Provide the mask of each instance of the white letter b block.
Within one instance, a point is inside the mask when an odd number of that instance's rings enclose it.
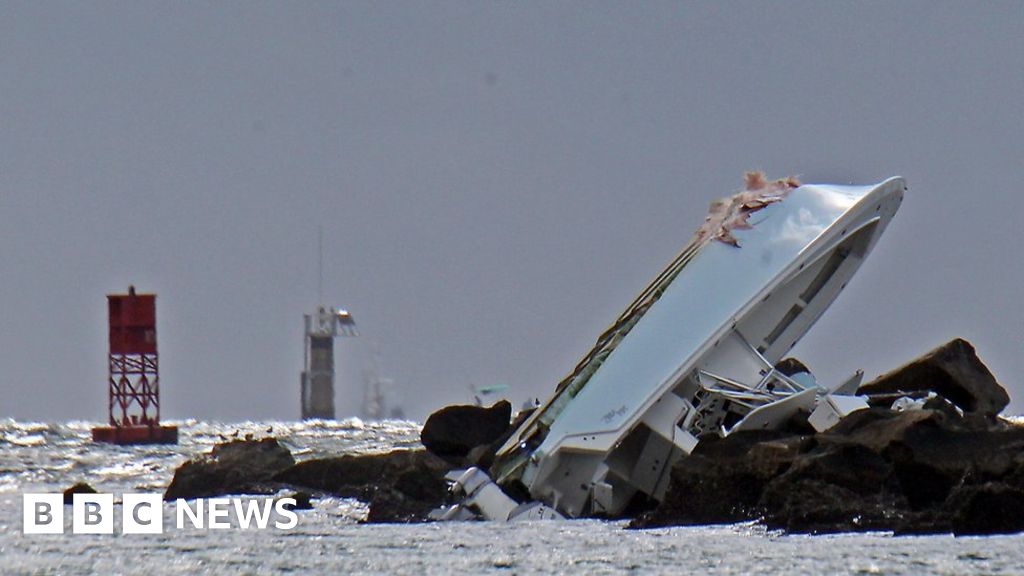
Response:
[[[114,530],[113,514],[114,516],[113,494],[74,494],[72,512],[73,517],[72,532],[76,534],[113,534]]]
[[[26,493],[23,497],[23,534],[63,534],[63,515],[64,507],[62,494]]]

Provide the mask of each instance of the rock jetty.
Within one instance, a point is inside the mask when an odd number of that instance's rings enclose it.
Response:
[[[630,523],[636,528],[759,520],[771,528],[800,533],[818,533],[883,530],[900,534],[923,533],[986,534],[1024,531],[1024,428],[997,417],[1010,399],[967,342],[958,338],[859,388],[858,393],[867,396],[872,408],[854,412],[823,434],[795,424],[790,430],[738,433],[722,438],[707,438],[674,466],[668,491],[662,502]],[[902,412],[889,408],[901,396],[920,399]]]
[[[849,415],[829,430],[816,434],[803,413],[781,430],[739,432],[723,437],[706,437],[673,467],[668,491],[661,502],[632,518],[631,528],[758,521],[770,528],[796,533],[822,533],[881,530],[902,534],[934,533],[985,534],[1024,531],[1024,428],[998,416],[1010,399],[968,342],[957,338],[859,388],[871,407]],[[273,493],[287,488],[304,494],[304,502],[323,494],[357,498],[369,504],[368,522],[425,522],[428,512],[444,502],[448,490],[443,476],[452,468],[469,465],[488,467],[496,450],[528,413],[511,422],[511,406],[503,401],[490,407],[450,406],[432,414],[420,433],[424,449],[312,459],[296,463],[288,449],[272,438],[228,442],[178,468],[164,498],[190,498],[242,493]],[[787,370],[807,371],[798,360],[790,360]]]
[[[212,497],[227,494],[260,494],[273,493],[277,488],[273,479],[276,474],[294,465],[295,461],[290,451],[274,438],[265,438],[257,440],[235,440],[214,446],[211,452],[188,461],[178,467],[170,484],[164,493],[164,499]]]

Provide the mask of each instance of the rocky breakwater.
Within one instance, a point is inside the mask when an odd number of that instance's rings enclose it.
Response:
[[[424,450],[397,450],[385,453],[352,455],[307,460],[279,473],[275,479],[297,488],[338,496],[358,499],[370,505],[366,522],[412,522],[425,520],[429,512],[444,500],[447,490],[444,474],[451,468],[446,462]]]
[[[873,407],[851,414],[829,430],[816,434],[796,421],[790,430],[738,433],[722,438],[706,438],[673,468],[669,490],[660,505],[631,522],[636,528],[759,520],[769,527],[802,533],[889,530],[899,534],[920,533],[988,534],[1024,531],[1024,428],[997,417],[1010,399],[966,341],[954,340],[860,388]]]
[[[173,478],[164,495],[164,499],[212,497],[227,494],[263,494],[275,492],[280,486],[273,480],[276,474],[294,465],[295,461],[289,450],[274,438],[235,440],[213,446],[211,452],[188,461],[177,468]]]
[[[310,506],[310,497],[325,495],[359,499],[369,504],[368,522],[408,522],[425,521],[429,512],[443,503],[447,495],[447,483],[443,476],[452,468],[470,462],[470,452],[476,460],[491,458],[498,442],[510,432],[511,406],[506,402],[500,402],[491,407],[463,406],[448,406],[430,417],[422,430],[423,444],[432,449],[406,449],[374,454],[353,454],[295,462],[289,450],[273,438],[237,440],[217,445],[208,453],[188,461],[178,467],[164,495],[165,499],[209,497],[232,494],[271,494],[286,490],[296,491],[303,509]]]
[[[800,533],[886,530],[901,534],[926,533],[985,534],[1024,531],[1024,428],[998,416],[1010,399],[968,343],[958,338],[859,388],[871,407],[850,414],[831,429],[816,433],[803,413],[781,429],[705,437],[672,468],[669,488],[661,503],[632,520],[633,528],[758,521],[771,528]],[[179,467],[164,497],[185,498],[295,490],[302,496],[326,494],[359,499],[369,504],[368,522],[420,522],[447,498],[446,472],[471,465],[488,468],[496,450],[529,412],[523,412],[510,425],[511,407],[506,401],[490,407],[448,406],[431,415],[420,432],[424,449],[348,455],[295,462],[290,452],[273,438],[229,442]]]

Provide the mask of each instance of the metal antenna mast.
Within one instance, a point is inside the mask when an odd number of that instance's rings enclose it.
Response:
[[[318,304],[323,303],[323,293],[322,289],[323,281],[323,247],[322,243],[323,235],[323,229],[321,224],[318,228]]]

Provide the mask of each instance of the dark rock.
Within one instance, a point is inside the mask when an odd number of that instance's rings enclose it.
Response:
[[[93,487],[86,483],[83,482],[79,482],[66,489],[63,493],[63,502],[67,505],[73,504],[73,498],[74,494],[94,494],[98,492]]]
[[[995,478],[999,478],[1010,486],[1024,490],[1024,449],[1020,449],[1013,453],[1005,453],[1001,455],[1011,462],[1001,462],[1002,465],[996,464],[997,459],[992,459],[987,463],[995,469],[995,473],[983,479],[990,480]],[[986,471],[981,470],[982,474]]]
[[[365,523],[409,523],[426,521],[428,513],[442,504],[444,499],[426,501],[413,498],[399,490],[385,487],[375,491],[369,501],[369,511]]]
[[[314,508],[311,501],[312,497],[310,493],[302,491],[287,494],[286,498],[291,498],[295,500],[295,504],[285,504],[284,507],[290,510],[310,510]]]
[[[855,412],[824,433],[812,435],[790,434],[785,431],[734,434],[723,438],[703,438],[691,455],[683,458],[674,466],[668,491],[658,507],[635,520],[632,527],[645,527],[760,520],[767,526],[792,532],[821,533],[888,529],[900,534],[921,533],[988,533],[1024,531],[1024,428],[979,416],[978,422],[947,410],[909,410],[901,412],[872,408]],[[999,511],[986,516],[985,509],[997,507]]]
[[[951,521],[952,530],[955,535],[973,535],[1014,533],[1024,531],[1024,490],[1003,484],[991,482],[980,485],[962,487],[950,496],[949,507],[953,509]]]
[[[836,444],[822,446],[794,461],[786,472],[772,479],[766,486],[757,506],[764,514],[763,520],[767,526],[795,532],[821,533],[885,528],[891,524],[899,509],[898,498],[887,488],[892,476],[892,465],[873,450],[857,444]]]
[[[272,493],[284,487],[293,487],[301,489],[289,496],[296,499],[295,510],[312,508],[310,491],[360,499],[370,504],[369,521],[386,522],[423,521],[431,510],[442,504],[447,494],[447,483],[443,476],[450,468],[449,464],[424,450],[401,450],[380,454],[353,455],[309,460],[296,464],[289,451],[272,438],[258,441],[236,441],[216,446],[210,454],[189,461],[179,467],[164,499],[206,497],[227,494],[252,493]]]
[[[374,454],[354,454],[303,461],[280,472],[273,478],[279,482],[320,490],[344,497],[362,498],[370,495],[366,490],[395,483],[404,474],[411,471],[424,471],[431,475],[437,474],[441,479],[450,468],[444,461],[423,450],[396,450],[391,452]]]
[[[963,339],[955,339],[931,351],[903,366],[885,374],[859,388],[858,394],[868,395],[932,391],[948,400],[967,413],[977,413],[988,416],[998,415],[1009,402],[1009,396],[978,357],[972,345]]]
[[[512,407],[508,401],[502,400],[488,408],[470,405],[447,406],[430,415],[421,430],[421,442],[428,451],[449,461],[461,464],[473,448],[493,443],[509,431]]]
[[[176,469],[174,477],[164,495],[165,499],[210,497],[228,494],[257,493],[266,493],[275,491],[270,484],[276,474],[294,465],[294,460],[289,450],[272,437],[259,440],[237,440],[216,445],[209,454],[187,461]]]
[[[465,459],[466,466],[475,466],[483,470],[489,470],[494,461],[497,452],[520,426],[536,411],[536,408],[528,408],[520,411],[511,424],[503,434],[489,444],[476,446],[469,451]]]
[[[1024,428],[996,417],[1009,398],[980,361],[969,344],[957,339],[861,388],[874,407],[852,413],[826,432],[816,434],[793,422],[765,435],[734,434],[724,438],[704,437],[691,455],[681,459],[672,469],[670,486],[659,506],[632,522],[634,527],[761,520],[767,527],[810,533],[874,530],[891,530],[898,534],[929,533],[983,534],[1024,531]],[[923,408],[895,412],[888,407],[901,396],[924,399]],[[793,360],[778,369],[796,373],[804,368]]]
[[[824,445],[854,443],[875,451],[892,464],[893,475],[910,510],[921,511],[944,502],[953,488],[961,483],[970,472],[985,478],[1001,477],[1011,469],[1006,456],[1019,453],[1024,447],[1024,428],[1004,426],[979,427],[946,413],[930,410],[914,410],[897,413],[873,408],[852,414],[826,433],[818,436],[818,442]]]
[[[809,423],[810,412],[799,410],[792,415],[789,419],[777,426],[776,430],[787,433],[791,435],[808,436],[813,436],[816,432],[815,428]]]
[[[423,521],[431,510],[441,505],[447,495],[447,483],[443,478],[451,466],[443,460],[423,450],[398,450],[387,453],[344,456],[311,460],[298,463],[274,476],[275,481],[326,492],[340,496],[360,499],[370,504],[369,522],[400,522]]]
[[[968,465],[965,461],[936,462],[931,452],[921,446],[932,441],[926,438],[953,434],[954,422],[941,413],[929,410],[912,410],[899,413],[876,408],[854,412],[827,432],[816,437],[822,447],[853,447],[861,451],[870,451],[888,464],[887,472],[898,485],[894,491],[902,494],[910,509],[918,510],[945,499],[953,485],[957,483]]]
[[[479,445],[470,450],[465,459],[467,466],[475,466],[483,470],[488,470],[493,463],[497,451],[507,438],[503,437],[496,441],[486,445]]]
[[[929,509],[917,512],[905,512],[902,518],[897,519],[892,528],[895,535],[948,534],[952,532],[952,525],[950,517],[947,511],[939,509]]]
[[[853,444],[822,446],[796,460],[786,472],[772,479],[772,484],[783,486],[802,480],[812,480],[840,487],[858,494],[873,494],[881,491],[885,486],[893,471],[892,465],[877,453],[861,445]]]
[[[850,414],[833,427],[818,436],[819,442],[828,443],[858,444],[880,453],[894,443],[902,441],[910,429],[923,426],[939,427],[943,416],[939,413],[928,410],[911,410],[899,412],[878,408],[868,408]]]
[[[777,370],[786,376],[792,376],[799,373],[810,373],[810,371],[804,363],[798,359],[792,357],[788,357],[781,360],[775,365],[775,369]]]
[[[781,436],[773,432],[753,431],[733,434],[723,438],[711,437],[701,441],[693,453],[681,460],[673,467],[669,488],[663,500],[655,509],[640,516],[630,524],[635,528],[646,528],[669,525],[686,525],[736,522],[758,517],[760,512],[757,506],[765,487],[772,479],[786,470],[806,446],[806,440],[798,436]]]
[[[860,494],[852,490],[826,482],[809,479],[804,479],[791,483],[774,483],[766,489],[761,504],[766,510],[763,521],[768,528],[781,529],[796,533],[828,533],[888,529],[902,518],[900,507],[883,493],[871,494]]]
[[[912,451],[905,450],[900,452],[890,451],[889,456],[894,461],[893,472],[910,509],[914,511],[923,511],[942,502],[949,496],[950,492],[963,475],[963,471],[958,469],[946,470],[941,470],[926,463],[915,460]]]

